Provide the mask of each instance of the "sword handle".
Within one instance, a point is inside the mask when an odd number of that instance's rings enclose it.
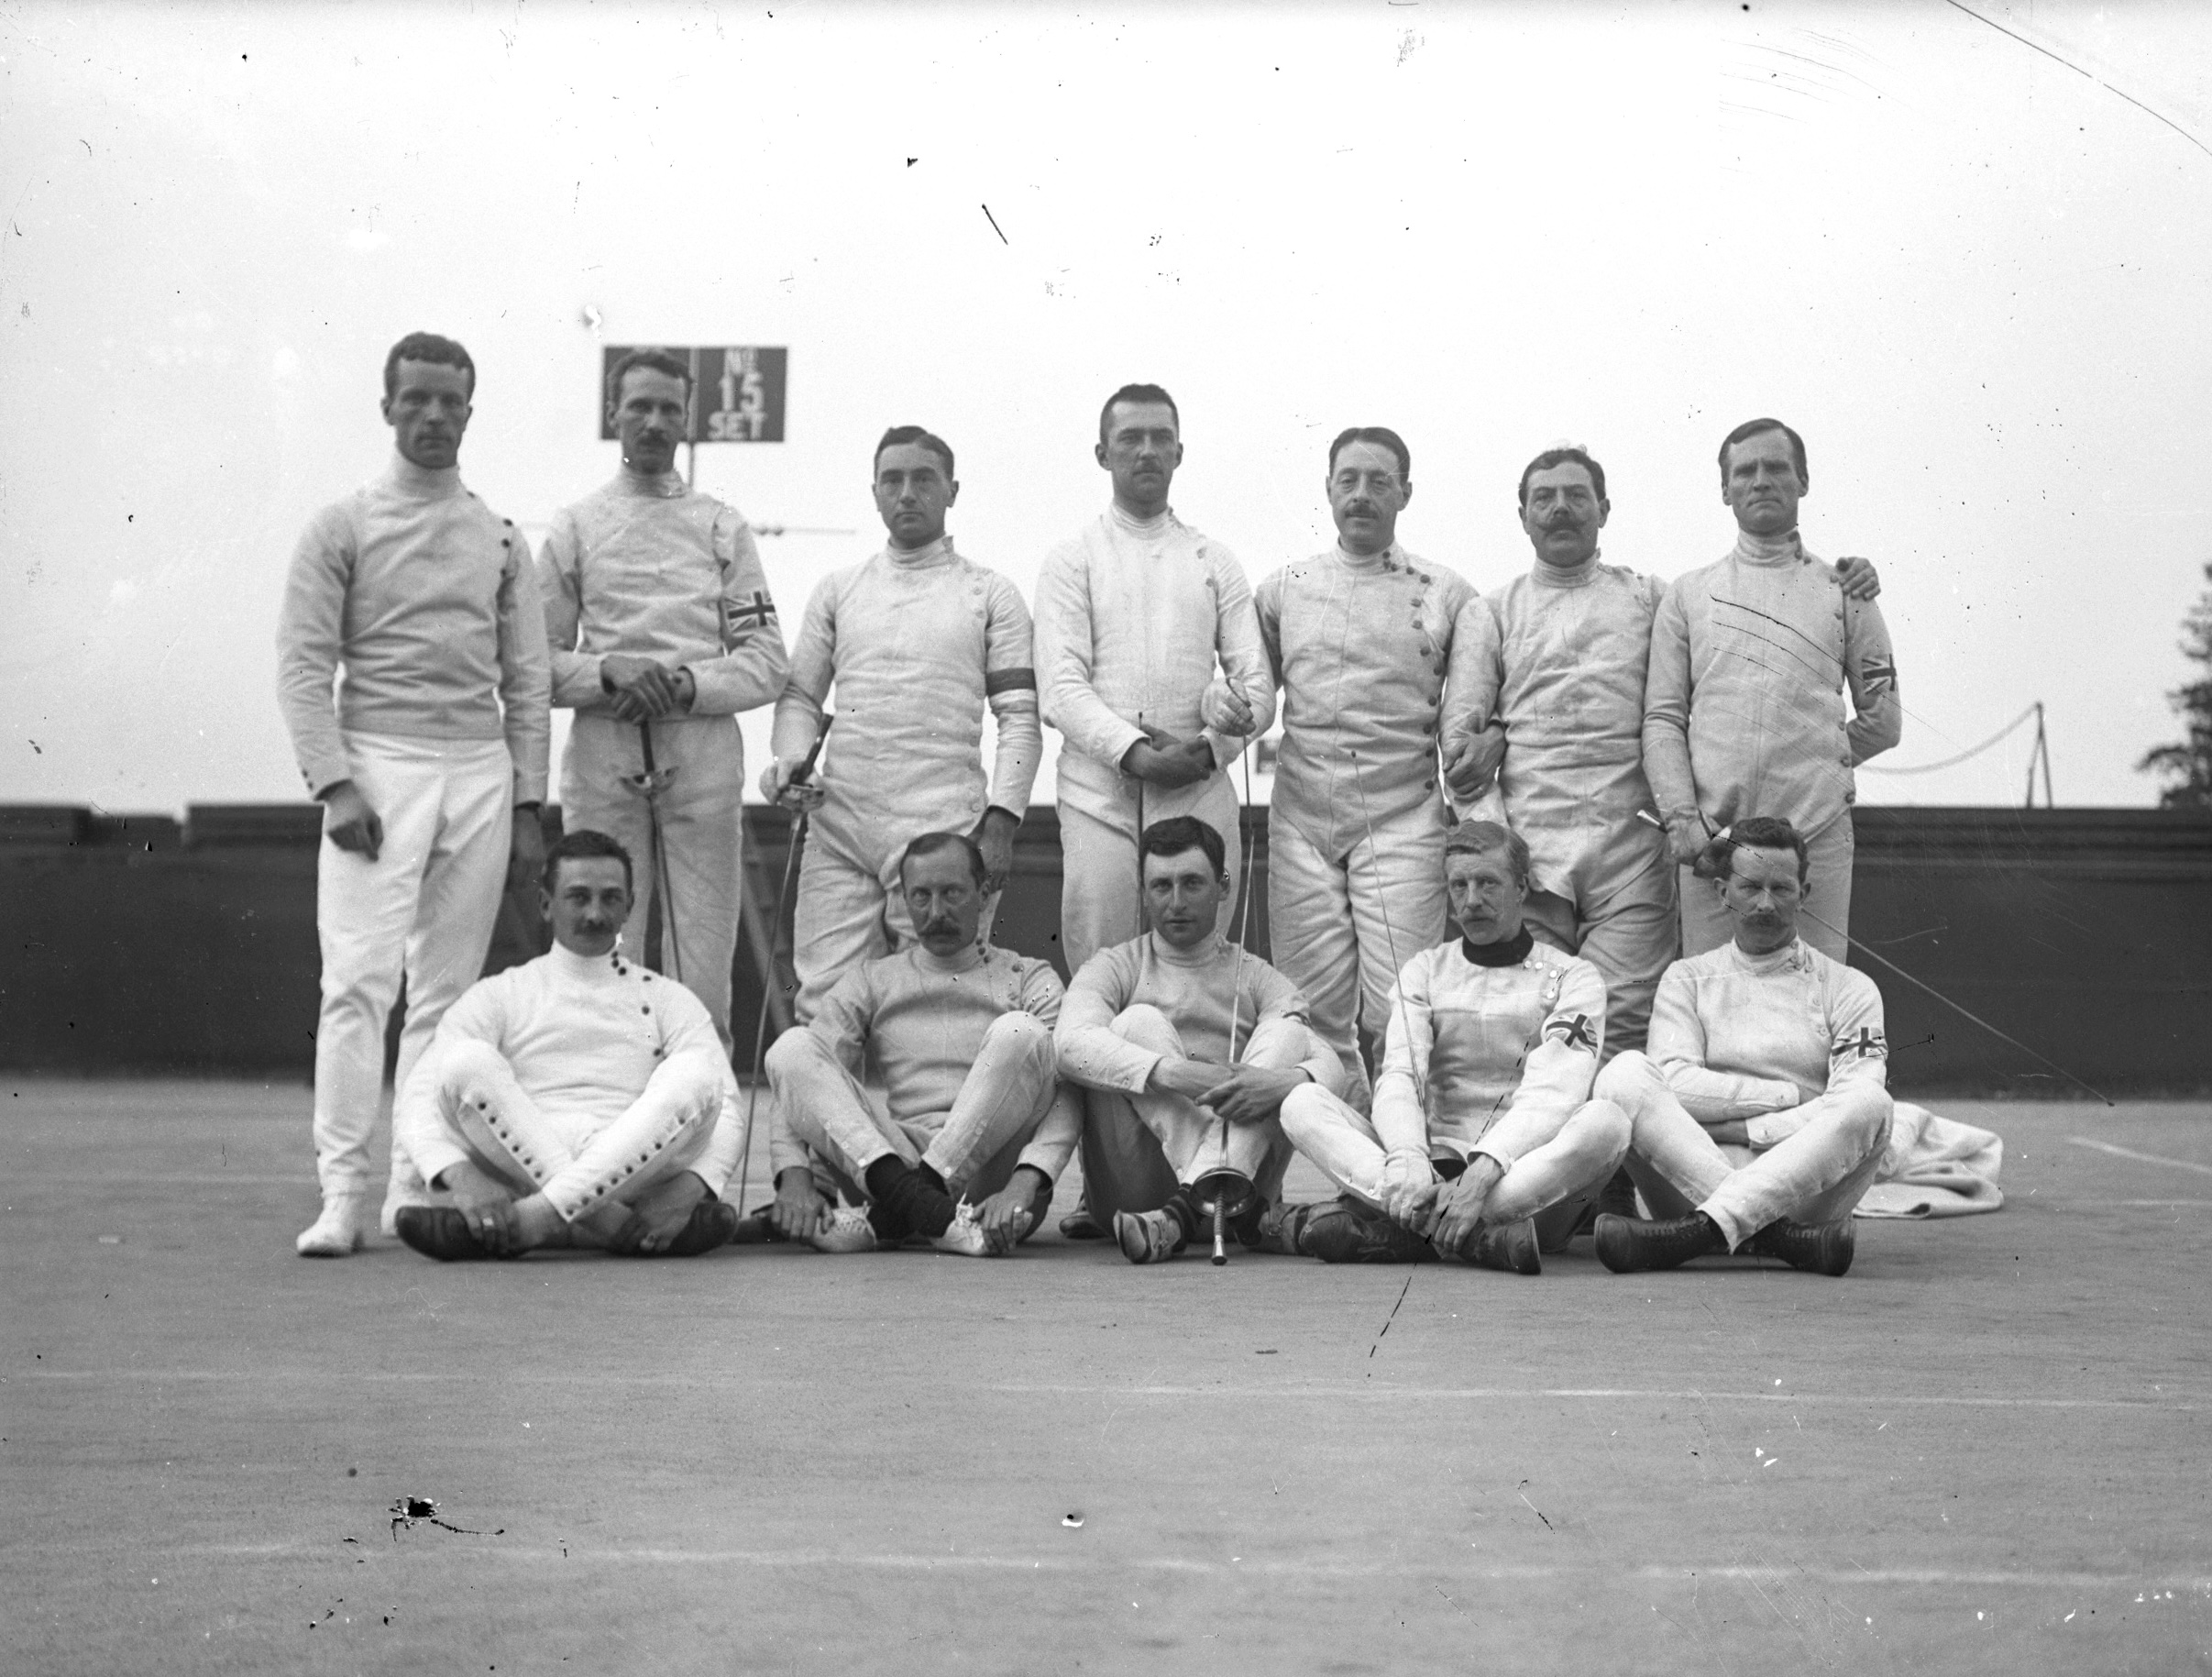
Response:
[[[825,713],[821,730],[801,763],[791,774],[789,784],[794,785],[803,784],[810,778],[827,738],[828,734],[835,720],[834,713]]]

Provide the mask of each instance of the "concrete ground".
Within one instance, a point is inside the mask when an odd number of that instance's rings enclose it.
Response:
[[[301,1087],[0,1081],[0,1274],[7,1318],[0,1353],[0,1598],[8,1671],[2212,1671],[2212,1374],[2204,1276],[2212,1247],[2212,1106],[1937,1104],[2007,1136],[2004,1211],[1948,1223],[1860,1225],[1857,1268],[1840,1283],[1733,1260],[1655,1277],[1610,1276],[1580,1243],[1535,1280],[1446,1267],[1346,1269],[1249,1255],[1133,1270],[1112,1250],[1042,1237],[1006,1262],[750,1247],[685,1263],[545,1256],[509,1265],[435,1265],[389,1241],[347,1262],[303,1262],[291,1244],[314,1210]],[[435,1500],[437,1520],[393,1525],[402,1497]]]

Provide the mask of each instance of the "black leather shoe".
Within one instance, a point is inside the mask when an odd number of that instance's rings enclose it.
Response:
[[[1432,1261],[1437,1254],[1430,1242],[1403,1228],[1381,1213],[1348,1197],[1311,1207],[1299,1242],[1300,1250],[1326,1263],[1395,1263]]]
[[[1753,1234],[1744,1249],[1762,1256],[1777,1258],[1799,1270],[1840,1278],[1852,1265],[1855,1249],[1854,1220],[1849,1216],[1836,1220],[1810,1224],[1781,1219]]]
[[[401,1208],[396,1215],[395,1231],[408,1247],[441,1262],[484,1260],[493,1256],[478,1241],[463,1213],[453,1207],[409,1206]]]
[[[1700,1212],[1670,1219],[1647,1220],[1608,1214],[1599,1216],[1595,1229],[1596,1252],[1605,1266],[1615,1274],[1670,1269],[1700,1256],[1726,1252],[1726,1242],[1715,1225]]]
[[[1531,1276],[1542,1274],[1540,1252],[1533,1219],[1510,1224],[1480,1229],[1465,1251],[1466,1261],[1471,1264]]]
[[[716,1197],[708,1197],[697,1203],[685,1227],[672,1239],[666,1250],[667,1256],[691,1258],[730,1242],[736,1236],[739,1219],[734,1207]]]

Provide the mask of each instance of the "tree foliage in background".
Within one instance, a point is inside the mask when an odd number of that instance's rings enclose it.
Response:
[[[2161,792],[2162,808],[2212,808],[2212,588],[2208,588],[2184,620],[2181,645],[2185,656],[2203,667],[2203,677],[2169,692],[2169,701],[2184,722],[2186,737],[2182,743],[2162,745],[2148,752],[2137,766],[2139,772],[2157,772],[2166,782]],[[2205,568],[2208,581],[2212,581],[2212,563]]]

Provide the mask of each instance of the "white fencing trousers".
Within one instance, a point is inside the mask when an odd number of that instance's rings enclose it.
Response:
[[[661,972],[683,984],[707,1007],[726,1054],[731,1046],[730,1017],[732,977],[742,899],[743,741],[735,715],[657,721],[652,724],[656,769],[675,772],[656,800],[673,909],[664,903]],[[638,725],[586,711],[576,715],[563,756],[561,781],[564,831],[597,830],[619,840],[632,856],[634,899],[621,946],[627,956],[644,965],[655,875],[647,799],[623,779],[643,770],[643,743]]]
[[[1134,939],[1148,928],[1140,909],[1136,781],[1125,775],[1115,796],[1103,801],[1090,788],[1073,786],[1063,777],[1059,805],[1063,866],[1062,924],[1062,954],[1072,976],[1098,950]],[[1195,815],[1223,837],[1228,885],[1216,930],[1233,937],[1233,916],[1242,868],[1238,805],[1226,775],[1218,772],[1201,783],[1170,791],[1148,785],[1144,789],[1144,820],[1147,826],[1178,815]]]
[[[1535,1218],[1540,1249],[1556,1252],[1566,1245],[1581,1216],[1621,1164],[1630,1143],[1629,1118],[1611,1099],[1596,1098],[1579,1106],[1552,1138],[1513,1158],[1486,1200],[1483,1223],[1495,1228]],[[1297,1149],[1348,1194],[1379,1211],[1382,1207],[1382,1173],[1387,1150],[1369,1120],[1326,1091],[1309,1087],[1294,1091],[1282,1106],[1282,1127]],[[1458,1149],[1446,1149],[1442,1158],[1460,1158]]]
[[[382,821],[383,839],[374,862],[323,839],[317,863],[317,929],[321,953],[321,1001],[315,1042],[314,1138],[323,1194],[366,1193],[370,1178],[369,1147],[380,1103],[387,1021],[404,975],[407,1000],[395,1087],[402,1088],[446,1010],[481,974],[501,905],[512,835],[512,764],[504,742],[430,740],[348,733],[343,736],[353,783]],[[394,1140],[391,1175],[412,1177],[413,1169]]]
[[[1345,1066],[1348,1103],[1364,1113],[1372,1098],[1359,1038],[1362,1029],[1378,1058],[1386,1037],[1389,1003],[1405,961],[1446,938],[1448,909],[1443,873],[1444,830],[1432,809],[1421,809],[1364,833],[1346,859],[1333,862],[1287,820],[1270,816],[1268,899],[1271,963],[1295,985],[1307,1002],[1312,1027]]]
[[[521,1193],[541,1192],[564,1219],[572,1222],[611,1202],[621,1203],[689,1167],[706,1151],[723,1109],[725,1087],[716,1069],[680,1056],[656,1067],[637,1099],[604,1126],[544,1114],[520,1087],[507,1060],[485,1043],[464,1040],[442,1049],[436,1085],[436,1109],[441,1123],[480,1167]]]
[[[1599,1076],[1599,1091],[1626,1110],[1634,1125],[1627,1167],[1655,1217],[1673,1218],[1701,1210],[1715,1222],[1733,1251],[1755,1232],[1780,1218],[1818,1223],[1849,1216],[1879,1168],[1889,1130],[1893,1101],[1883,1088],[1863,1085],[1824,1094],[1795,1110],[1805,1117],[1803,1126],[1764,1151],[1717,1142],[1678,1101],[1655,1062],[1633,1051],[1618,1057]]]
[[[766,1076],[788,1132],[801,1140],[856,1203],[867,1198],[864,1181],[870,1164],[894,1154],[910,1167],[928,1163],[955,1197],[983,1198],[1003,1188],[1056,1097],[1058,1073],[1051,1028],[1032,1015],[1014,1011],[993,1021],[950,1111],[914,1115],[903,1120],[882,1116],[831,1048],[808,1029],[787,1031],[778,1037],[766,1056]]]
[[[1217,1170],[1232,1170],[1253,1181],[1261,1198],[1277,1201],[1293,1152],[1275,1116],[1225,1126],[1218,1116],[1182,1095],[1154,1090],[1134,1093],[1086,1088],[1084,1159],[1089,1202],[1095,1213],[1109,1221],[1114,1212],[1157,1210],[1174,1192]],[[1298,1020],[1276,1018],[1251,1031],[1238,1063],[1290,1071],[1315,1056],[1315,1034]],[[1187,1057],[1182,1037],[1163,1013],[1151,1005],[1139,1002],[1115,1017],[1111,1029],[1124,1039],[1157,1054]]]
[[[1798,932],[1805,943],[1841,964],[1848,964],[1848,926],[1855,840],[1851,812],[1847,810],[1822,832],[1808,841],[1809,880]],[[1704,954],[1731,941],[1734,927],[1720,898],[1719,882],[1699,878],[1686,866],[1678,871],[1683,957]]]
[[[1522,913],[1533,937],[1569,954],[1577,954],[1597,967],[1605,984],[1607,999],[1602,1056],[1607,1062],[1622,1050],[1645,1048],[1656,987],[1667,967],[1677,958],[1679,927],[1671,876],[1664,865],[1616,894],[1609,902],[1583,913],[1564,898],[1533,889],[1524,900]]]
[[[810,822],[801,858],[794,913],[793,964],[799,983],[793,1011],[799,1025],[809,1024],[835,984],[856,966],[914,945],[918,940],[901,887],[898,866],[906,845],[919,832],[886,850],[880,869],[870,869],[838,844],[818,818]],[[987,945],[1003,892],[986,898],[979,926],[979,942]]]

